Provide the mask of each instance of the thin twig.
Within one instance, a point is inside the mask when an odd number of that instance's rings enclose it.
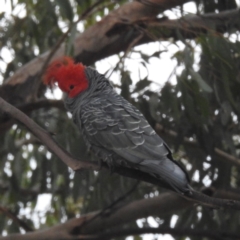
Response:
[[[7,216],[11,219],[12,219],[12,221],[19,225],[19,227],[23,228],[26,232],[34,231],[33,230],[31,226],[30,228],[30,226],[26,224],[26,222],[19,218],[10,210],[4,207],[0,206],[0,212],[4,213]]]
[[[226,161],[230,162],[236,166],[240,167],[240,159],[227,153],[222,150],[218,148],[214,148],[215,155]],[[172,137],[177,138],[178,134],[175,131],[164,128],[161,124],[156,124],[155,128],[156,132],[160,134],[162,132],[163,132]],[[193,147],[199,147],[197,141],[193,140],[191,142],[188,138],[184,138],[184,143],[192,146]]]
[[[66,38],[71,31],[73,26],[77,24],[78,23],[83,20],[90,15],[94,8],[98,6],[104,0],[99,0],[91,6],[82,13],[79,17],[77,21],[73,22],[66,32],[61,36],[57,42],[53,47],[43,65],[41,70],[40,71],[38,75],[39,81],[38,81],[41,85],[41,81],[40,81],[44,73],[45,72],[48,65],[54,55],[60,46]]]
[[[120,208],[119,206],[115,206],[119,203],[125,200],[128,196],[134,192],[136,188],[139,184],[139,181],[137,181],[130,189],[130,190],[125,193],[125,194],[121,196],[116,200],[110,204],[110,205],[103,209],[98,213],[88,220],[82,223],[83,224],[79,227],[81,228],[89,224],[95,220],[100,217],[104,217],[104,216],[108,215],[108,216]]]
[[[108,78],[110,78],[114,71],[118,68],[120,63],[126,58],[132,47],[136,45],[142,38],[143,37],[143,33],[141,31],[140,34],[135,38],[130,43],[125,51],[123,56],[121,57],[120,58],[118,62],[111,72],[108,76]]]
[[[23,112],[28,114],[29,113],[35,110],[42,108],[48,109],[49,108],[55,107],[62,110],[65,109],[64,104],[62,101],[63,100],[54,100],[45,99],[34,102],[31,102],[18,105],[16,107]],[[6,116],[3,121],[0,122],[0,135],[8,130],[15,122],[17,121],[12,118]]]

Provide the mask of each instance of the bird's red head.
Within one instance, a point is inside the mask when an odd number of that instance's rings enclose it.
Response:
[[[86,77],[85,70],[85,66],[80,63],[74,63],[73,59],[70,58],[65,56],[52,62],[46,71],[43,82],[47,85],[53,85],[56,81],[58,84],[59,88],[63,91],[67,93],[70,98],[74,98],[75,97],[80,93],[88,88],[88,81]]]

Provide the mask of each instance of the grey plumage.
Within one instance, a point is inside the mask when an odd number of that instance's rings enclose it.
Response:
[[[66,98],[65,104],[68,109],[72,112],[74,120],[82,133],[87,146],[100,158],[105,161],[110,165],[122,165],[133,168],[151,175],[166,183],[172,189],[180,193],[184,193],[189,191],[189,183],[187,174],[181,166],[173,160],[170,150],[164,141],[159,137],[146,120],[139,110],[115,92],[109,81],[102,75],[90,68],[86,68],[85,72],[89,83],[89,88],[74,98]]]

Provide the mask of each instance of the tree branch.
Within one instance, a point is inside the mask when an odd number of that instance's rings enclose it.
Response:
[[[146,24],[145,28],[150,32],[154,32],[155,39],[160,39],[173,38],[177,40],[183,38],[189,39],[193,39],[197,37],[202,34],[211,33],[217,35],[221,33],[236,31],[240,28],[240,17],[239,19],[240,12],[239,8],[238,9],[230,10],[221,12],[216,14],[217,13],[210,13],[202,15],[194,15],[190,14],[176,20],[171,20],[167,19],[163,20],[159,19],[153,19],[139,20],[134,24]],[[147,37],[142,41],[150,41]]]
[[[216,155],[219,159],[232,164],[238,167],[240,167],[240,159],[227,153],[222,150],[218,148],[214,148],[214,151]],[[156,124],[155,129],[158,134],[162,136],[165,134],[166,135],[168,135],[168,137],[176,139],[178,135],[175,131],[164,128],[161,124]],[[192,149],[192,147],[199,148],[200,151],[200,148],[196,140],[191,141],[187,138],[184,138],[183,143],[186,146],[190,146]]]
[[[114,27],[116,23],[124,21],[131,22],[144,18],[153,18],[163,11],[190,1],[191,0],[151,0],[148,2],[153,2],[155,6],[147,6],[141,3],[135,1],[125,4],[120,7],[86,30],[76,38],[74,43],[75,49],[75,55],[77,59],[85,64],[89,65],[98,60],[124,50],[126,45],[127,46],[136,38],[135,33],[131,33],[131,29],[129,29],[123,34],[118,34],[110,37],[105,34]],[[5,82],[14,85],[18,83],[22,83],[27,80],[29,76],[34,76],[40,71],[50,52],[44,53],[19,69],[14,75],[8,78]],[[64,55],[65,46],[61,46],[55,53],[52,60]],[[122,40],[128,36],[129,39]]]
[[[32,233],[28,233],[23,235],[19,234],[14,234],[0,238],[0,240],[49,240],[65,240],[90,239],[98,237],[103,233],[103,229],[111,229],[115,227],[118,229],[123,225],[127,223],[151,216],[163,218],[164,216],[172,214],[187,208],[192,207],[194,203],[186,200],[175,194],[171,193],[163,193],[157,197],[138,200],[125,205],[108,215],[101,215],[95,219],[95,216],[99,214],[99,212],[91,213],[84,215],[79,218],[74,218],[64,223],[48,229],[36,231]],[[192,232],[186,232],[189,230],[182,230],[182,234],[176,229],[170,232],[170,234],[195,236],[202,233],[192,229]],[[238,235],[228,233],[228,237],[237,238]],[[225,190],[219,190],[222,197],[228,197],[224,194]],[[152,233],[157,230],[152,229]],[[206,235],[210,231],[206,230]],[[90,220],[94,218],[94,222]],[[240,197],[238,193],[238,200]],[[140,229],[135,231],[141,231]],[[133,235],[133,232],[129,233]],[[139,232],[135,234],[141,234]],[[124,234],[124,230],[122,230]]]
[[[90,235],[82,236],[82,239],[101,240],[103,239],[106,240],[114,238],[125,237],[134,235],[147,234],[149,233],[154,234],[170,234],[174,236],[176,236],[183,237],[183,236],[207,238],[219,240],[226,240],[226,238],[231,239],[240,239],[240,234],[234,234],[230,232],[215,231],[209,230],[184,229],[180,228],[168,228],[164,227],[154,228],[149,227],[147,228],[123,229],[112,231],[108,232],[110,233],[95,235]]]
[[[203,33],[212,32],[219,32],[221,33],[240,28],[239,10],[234,10],[217,13],[207,14],[199,16],[195,15],[194,16],[190,15],[176,20],[160,20],[155,18],[159,13],[165,10],[187,2],[189,1],[185,0],[177,1],[171,0],[155,0],[154,3],[162,3],[158,7],[154,6],[147,6],[137,2],[128,3],[122,6],[105,17],[99,22],[85,30],[85,31],[75,39],[75,55],[77,60],[82,62],[87,65],[90,65],[99,60],[117,53],[121,51],[126,51],[127,46],[140,34],[139,31],[134,31],[132,26],[137,24],[141,26],[144,24],[144,28],[157,35],[153,39],[146,33],[144,38],[134,44],[137,45],[154,41],[157,39],[166,39],[173,38],[178,39],[181,35],[186,38],[194,38]],[[29,76],[34,76],[40,71],[50,52],[46,52],[22,67],[12,76],[8,78],[5,82],[13,85],[25,82]],[[51,60],[64,55],[64,46],[61,46]],[[124,16],[124,21],[122,20],[122,16]]]
[[[63,240],[74,240],[79,239],[81,234],[92,234],[101,233],[107,227],[109,229],[113,227],[120,226],[127,223],[144,217],[151,216],[157,216],[161,217],[167,214],[175,213],[178,211],[193,205],[193,203],[182,198],[172,193],[164,193],[159,196],[154,198],[138,200],[130,203],[126,205],[109,215],[99,217],[92,221],[87,224],[84,223],[87,222],[100,212],[91,213],[84,215],[79,218],[75,218],[68,221],[64,223],[45,230],[40,230],[32,233],[28,233],[23,235],[19,234],[14,234],[4,237],[0,238],[0,240],[10,240],[14,239],[23,240],[56,240],[54,239]]]

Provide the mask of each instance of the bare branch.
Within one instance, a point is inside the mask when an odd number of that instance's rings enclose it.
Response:
[[[240,167],[240,159],[227,153],[222,150],[218,148],[214,148],[214,150],[216,154],[217,157],[221,160],[229,162],[234,165],[238,167]],[[172,138],[177,138],[178,134],[174,131],[164,128],[162,125],[158,124],[155,127],[156,132],[161,136],[165,134]],[[184,145],[192,147],[199,148],[199,146],[196,140],[191,141],[187,138],[184,138],[184,142],[183,140]]]

